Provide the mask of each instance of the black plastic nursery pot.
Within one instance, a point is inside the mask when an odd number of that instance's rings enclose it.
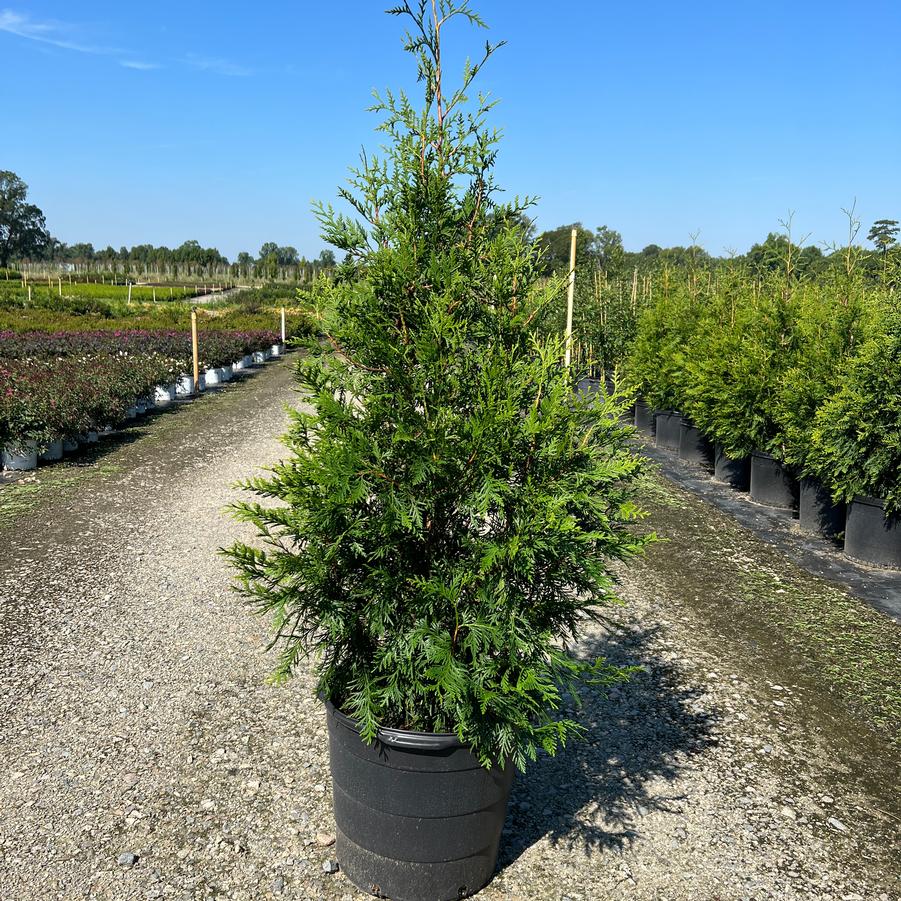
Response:
[[[712,463],[713,453],[711,444],[688,418],[683,416],[680,425],[679,454],[680,459],[701,466],[709,467]]]
[[[750,478],[751,462],[750,457],[732,458],[727,455],[721,445],[716,445],[714,451],[714,479],[724,483],[739,491],[748,491],[750,486]]]
[[[814,477],[808,476],[801,478],[799,485],[799,528],[803,531],[832,537],[845,530],[846,504],[833,502],[830,492],[822,482]]]
[[[656,446],[663,448],[678,451],[680,445],[682,416],[680,412],[671,411],[657,411],[655,415],[656,423]]]
[[[849,556],[867,563],[901,570],[901,518],[896,514],[886,516],[882,499],[865,496],[856,496],[848,506],[845,530],[845,553]]]
[[[641,432],[648,435],[654,435],[655,431],[655,418],[653,410],[642,400],[638,399],[635,404],[634,423],[635,427]]]
[[[752,500],[763,505],[777,508],[794,509],[797,505],[798,482],[785,466],[770,454],[754,451],[751,456],[750,485],[750,493]]]
[[[365,744],[355,723],[326,701],[336,832],[336,853],[341,870],[359,889],[397,901],[449,901],[469,896],[484,887],[494,874],[501,834],[514,772],[513,766],[486,770],[472,753],[452,735],[384,729],[372,745]]]

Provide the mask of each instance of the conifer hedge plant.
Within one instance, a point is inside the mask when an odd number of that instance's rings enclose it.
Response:
[[[796,351],[796,306],[790,294],[775,280],[753,289],[739,287],[740,280],[731,281],[724,275],[725,283],[700,316],[685,374],[685,411],[708,438],[721,446],[728,457],[740,460],[755,451],[769,453],[781,461],[784,451],[784,436],[773,410],[773,397],[783,372],[793,364]]]
[[[239,543],[226,551],[239,572],[239,588],[260,611],[273,614],[280,655],[276,678],[286,677],[311,657],[329,725],[339,863],[356,885],[388,897],[455,898],[477,891],[493,872],[512,771],[584,732],[568,709],[581,682],[607,684],[627,675],[603,660],[583,660],[576,647],[581,629],[616,599],[613,562],[633,558],[651,538],[636,534],[635,480],[643,468],[618,420],[623,400],[573,392],[579,374],[562,367],[563,340],[535,332],[536,320],[564,295],[560,281],[540,279],[540,260],[518,224],[526,202],[500,203],[492,173],[500,136],[485,124],[493,102],[483,95],[468,101],[473,80],[499,45],[487,43],[478,61],[466,63],[460,88],[447,90],[442,71],[442,40],[449,22],[484,24],[467,0],[420,0],[389,11],[410,20],[404,46],[416,60],[425,105],[417,110],[404,92],[376,97],[386,143],[380,156],[364,156],[341,195],[355,213],[317,207],[324,238],[347,255],[333,283],[318,282],[316,308],[324,340],[309,339],[296,372],[304,404],[291,414],[286,459],[246,486],[260,497],[235,508],[262,536],[259,546]]]
[[[693,353],[693,340],[703,303],[698,293],[685,284],[671,282],[665,276],[662,290],[641,314],[638,321],[636,336],[626,363],[627,378],[631,387],[651,409],[659,411],[682,411],[686,390],[686,367],[689,356]]]
[[[858,279],[846,279],[844,284],[807,286],[797,293],[796,347],[791,364],[783,368],[770,399],[773,419],[780,435],[782,459],[800,475],[811,475],[811,455],[817,410],[840,390],[857,355],[873,332],[875,311],[870,309],[862,282]]]
[[[872,333],[847,363],[840,388],[819,406],[814,419],[806,462],[808,469],[830,487],[836,499],[851,502],[857,497],[871,497],[881,501],[885,513],[898,521],[901,514],[901,316],[892,297],[886,297],[878,311]]]

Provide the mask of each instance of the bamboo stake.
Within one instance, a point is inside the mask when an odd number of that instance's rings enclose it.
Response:
[[[565,366],[568,368],[571,362],[572,340],[572,325],[574,296],[575,274],[577,229],[573,228],[571,234],[570,263],[569,275],[567,293],[567,311],[565,345]]]
[[[62,276],[58,277],[58,294],[61,298],[62,296],[61,281],[61,277]]]
[[[281,340],[284,345],[286,338],[286,314],[285,307],[282,307],[280,315],[281,323]]]
[[[195,389],[195,393],[199,392],[199,346],[198,337],[197,314],[196,307],[193,307],[191,314],[192,342],[193,366],[193,373]]]

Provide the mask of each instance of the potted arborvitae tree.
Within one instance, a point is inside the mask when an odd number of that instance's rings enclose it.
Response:
[[[889,294],[885,300],[873,334],[846,366],[841,388],[817,409],[806,464],[809,471],[830,486],[834,498],[848,503],[844,551],[858,560],[901,569],[901,316]]]
[[[796,346],[797,305],[794,297],[777,278],[749,291],[726,291],[710,307],[699,328],[697,350],[690,358],[687,375],[686,406],[696,423],[718,447],[716,454],[723,480],[743,488],[739,462],[750,455],[750,491],[753,499],[768,506],[790,508],[796,504],[797,483],[791,470],[783,464],[783,434],[774,416],[773,396],[782,373],[793,364]]]
[[[423,2],[394,9],[412,21],[405,47],[415,56],[426,100],[418,112],[404,93],[377,101],[388,143],[382,158],[365,157],[343,196],[358,210],[356,219],[320,207],[325,239],[347,255],[333,283],[317,282],[321,340],[308,339],[296,373],[308,407],[292,413],[287,458],[247,487],[280,504],[242,503],[237,509],[263,536],[262,548],[239,543],[226,552],[240,571],[239,587],[259,610],[273,613],[282,654],[276,676],[285,677],[311,655],[327,713],[339,863],[355,885],[386,897],[413,899],[455,899],[477,891],[493,874],[511,777],[541,750],[551,753],[583,730],[565,711],[581,681],[604,683],[624,677],[620,669],[577,655],[578,632],[600,608],[616,602],[611,564],[639,553],[650,538],[635,535],[634,481],[643,464],[630,448],[615,399],[574,393],[576,374],[562,367],[563,342],[536,334],[535,319],[562,297],[561,282],[541,280],[538,252],[525,241],[516,206],[497,206],[492,172],[498,137],[483,124],[491,104],[483,97],[469,110],[465,92],[496,46],[487,45],[481,62],[467,64],[461,88],[449,92],[442,81],[441,52],[446,25],[459,17],[482,24],[467,2],[438,1],[432,17]]]
[[[662,290],[643,312],[638,322],[637,333],[626,364],[627,380],[637,395],[635,425],[644,431],[649,417],[653,415],[657,446],[678,451],[680,444],[687,358],[692,352],[693,337],[703,304],[700,295],[694,288],[694,273],[690,284],[664,272]]]
[[[806,286],[798,292],[797,343],[793,364],[782,372],[771,398],[772,415],[781,435],[782,460],[798,474],[800,482],[798,519],[800,530],[833,536],[845,531],[845,502],[833,500],[830,475],[825,480],[812,473],[810,464],[816,413],[821,405],[839,391],[847,374],[851,360],[864,344],[872,329],[873,313],[860,279],[843,280],[839,284]]]
[[[685,411],[701,431],[714,445],[714,478],[739,490],[747,490],[750,482],[750,453],[746,448],[747,440],[742,429],[743,421],[736,416],[735,402],[732,396],[734,384],[742,370],[735,364],[747,324],[743,293],[746,285],[746,275],[739,266],[718,273],[717,290],[706,305],[699,318],[693,339],[691,353],[686,362]]]

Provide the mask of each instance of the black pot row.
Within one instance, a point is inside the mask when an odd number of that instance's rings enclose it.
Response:
[[[801,531],[837,539],[844,532],[844,551],[849,557],[874,565],[901,569],[901,516],[885,514],[882,499],[857,495],[849,505],[834,503],[828,490],[819,480],[806,476],[799,479],[785,466],[770,454],[757,451],[742,459],[730,459],[720,446],[712,446],[690,420],[677,411],[653,411],[641,400],[635,406],[634,424],[641,433],[655,436],[658,447],[677,452],[682,460],[713,469],[713,479],[739,491],[748,491],[752,500],[766,506],[797,511]]]

